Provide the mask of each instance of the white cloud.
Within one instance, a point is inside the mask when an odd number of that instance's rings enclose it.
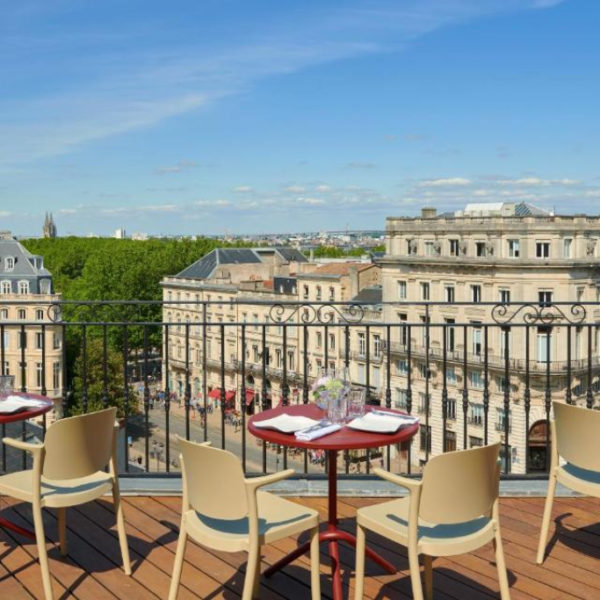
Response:
[[[327,192],[331,191],[331,187],[330,186],[325,184],[320,184],[322,185],[317,185],[315,189],[316,189],[317,192]]]
[[[425,180],[419,183],[419,187],[460,187],[467,186],[471,184],[471,180],[466,178],[460,177],[453,177],[451,178],[442,178]]]
[[[285,192],[296,193],[302,193],[306,190],[303,186],[295,185],[291,185],[283,188],[284,193]]]
[[[245,185],[240,185],[233,188],[233,191],[237,193],[248,193],[253,192],[253,188],[251,186]]]

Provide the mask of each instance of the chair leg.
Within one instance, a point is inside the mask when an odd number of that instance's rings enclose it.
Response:
[[[319,527],[317,526],[311,530],[310,553],[311,579],[311,596],[312,600],[321,600],[320,581],[320,563],[319,554],[320,550],[319,545]]]
[[[364,593],[364,582],[365,560],[365,549],[366,541],[365,530],[357,523],[356,548],[355,579],[355,600],[362,600]]]
[[[46,547],[44,527],[43,524],[42,510],[40,506],[33,506],[33,516],[35,533],[38,552],[38,556],[42,577],[44,593],[46,600],[53,600],[53,595]]]
[[[66,527],[66,508],[62,507],[57,509],[57,510],[59,537],[60,553],[63,557],[67,556],[68,552],[67,542]]]
[[[552,508],[556,485],[556,475],[551,472],[548,482],[548,489],[543,513],[542,524],[536,560],[537,564],[542,564],[544,560],[545,549],[547,541],[551,516]]]
[[[494,544],[495,556],[498,574],[501,600],[510,600],[510,593],[506,567],[500,530],[499,526],[497,526],[493,543]]]
[[[260,560],[261,554],[259,547],[258,559],[256,562],[256,566],[254,574],[253,594],[253,598],[259,598],[260,594],[260,572],[261,558]]]
[[[248,552],[248,558],[242,596],[242,600],[252,600],[252,595],[253,595],[257,564],[260,559],[260,546],[256,545],[251,545]]]
[[[433,576],[432,561],[432,557],[428,555],[424,555],[424,568],[425,590],[425,596],[426,600],[433,600]]]
[[[184,557],[187,540],[187,534],[183,522],[180,524],[180,532],[178,540],[169,593],[168,600],[176,600],[180,581]]]
[[[424,600],[420,574],[419,555],[416,549],[409,547],[408,552],[409,566],[413,596],[413,600]]]
[[[114,483],[113,488],[113,500],[120,546],[122,557],[124,571],[126,575],[131,575],[131,571],[130,558],[124,520],[123,510],[118,485]]]

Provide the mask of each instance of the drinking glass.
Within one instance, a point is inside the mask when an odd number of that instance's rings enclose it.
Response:
[[[14,390],[14,375],[0,375],[0,396],[7,396],[11,394]]]
[[[363,416],[365,411],[365,389],[351,389],[347,398],[347,418],[350,420]]]
[[[327,413],[328,420],[335,424],[344,423],[346,419],[347,411],[347,401],[346,396],[347,395],[343,394],[338,397],[329,399]]]

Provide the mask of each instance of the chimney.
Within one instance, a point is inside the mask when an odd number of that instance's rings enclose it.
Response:
[[[431,219],[436,217],[437,215],[437,209],[433,207],[423,207],[421,210],[421,217],[424,219]]]
[[[360,292],[359,285],[358,266],[350,266],[348,272],[349,276],[350,288],[350,299],[354,298]]]

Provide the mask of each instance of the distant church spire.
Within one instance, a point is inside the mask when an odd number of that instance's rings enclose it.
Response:
[[[52,213],[46,212],[43,228],[43,238],[55,238],[57,234],[57,230],[53,218]]]

